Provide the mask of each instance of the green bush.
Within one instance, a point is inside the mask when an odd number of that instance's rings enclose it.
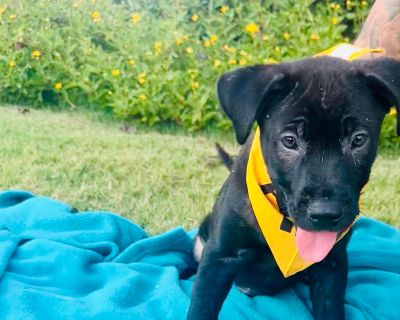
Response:
[[[270,63],[312,55],[339,42],[350,41],[342,35],[350,30],[346,26],[352,26],[351,31],[357,32],[369,6],[367,1],[348,1],[346,6],[335,3],[323,2],[312,8],[307,7],[311,1],[301,0],[249,1],[229,0],[223,1],[201,0],[195,2],[187,0],[137,0],[133,1],[89,0],[20,0],[2,4],[0,10],[0,89],[0,101],[38,106],[78,106],[110,109],[118,119],[136,119],[148,125],[172,123],[189,130],[196,130],[208,127],[226,128],[231,125],[219,110],[215,94],[215,81],[220,74],[235,67],[259,63]]]

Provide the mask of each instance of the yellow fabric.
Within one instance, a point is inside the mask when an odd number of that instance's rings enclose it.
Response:
[[[355,46],[350,44],[342,43],[321,52],[315,55],[315,57],[325,56],[328,55],[334,57],[340,58],[351,61],[358,59],[358,58],[367,53],[380,53],[384,51],[384,49],[380,48],[359,48]]]
[[[293,226],[289,232],[281,229],[283,223],[290,224],[290,222],[284,220],[291,220],[280,213],[276,198],[273,193],[264,194],[261,188],[264,185],[271,184],[271,182],[265,162],[262,153],[259,127],[255,133],[250,152],[246,170],[246,181],[249,199],[258,224],[280,270],[284,277],[288,277],[306,269],[314,263],[304,260],[300,255],[296,243],[295,233],[297,229]],[[351,45],[345,44],[340,44],[332,48],[322,52],[316,56],[329,55],[349,60],[353,60],[368,52],[379,52],[380,49],[357,48]],[[351,226],[340,235],[337,242],[347,233]]]

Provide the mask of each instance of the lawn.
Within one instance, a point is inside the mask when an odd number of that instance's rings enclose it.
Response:
[[[104,210],[117,212],[143,226],[151,233],[158,233],[179,225],[189,228],[197,226],[202,217],[210,210],[221,185],[228,174],[227,169],[219,164],[214,148],[214,143],[219,140],[231,153],[239,150],[230,134],[223,135],[212,133],[186,134],[172,130],[159,131],[146,129],[121,130],[118,123],[101,116],[79,112],[38,110],[22,113],[15,107],[1,107],[0,126],[0,139],[2,151],[0,155],[1,169],[0,189],[24,189],[39,194],[55,198],[68,203],[80,210]],[[400,227],[400,160],[398,156],[381,154],[378,158],[373,168],[371,179],[363,197],[363,211],[367,215]]]

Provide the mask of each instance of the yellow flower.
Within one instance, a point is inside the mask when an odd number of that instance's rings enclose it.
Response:
[[[175,43],[178,47],[179,46],[184,42],[185,42],[186,39],[187,41],[187,37],[185,36],[180,37],[175,39]]]
[[[218,59],[217,58],[214,62],[214,67],[216,68],[220,66],[221,65],[221,61]]]
[[[16,62],[14,61],[10,61],[8,64],[10,68],[14,68],[16,66]]]
[[[194,51],[193,50],[191,47],[188,47],[184,50],[188,53],[186,54],[193,54]]]
[[[228,64],[233,65],[237,63],[236,59],[231,58],[228,60]]]
[[[267,64],[274,64],[278,63],[278,61],[272,58],[267,58],[269,59],[264,59],[263,62]]]
[[[337,17],[333,17],[331,20],[331,24],[333,25],[337,25],[338,24],[338,20]]]
[[[116,77],[120,76],[120,70],[119,69],[116,69],[112,70],[112,74],[115,78]]]
[[[362,0],[361,5],[364,7],[368,6],[368,2],[367,1],[363,1]]]
[[[140,93],[139,98],[141,101],[146,101],[147,100],[147,96],[145,94],[141,94]]]
[[[6,10],[6,8],[2,7],[0,7],[0,17]]]
[[[198,75],[199,71],[195,69],[188,69],[187,73],[189,74],[191,78],[194,78]]]
[[[214,34],[212,36],[211,34],[210,40],[211,44],[215,43],[218,39],[218,36]]]
[[[146,80],[146,73],[140,73],[137,77],[137,82],[138,80],[139,84],[144,84]]]
[[[313,32],[310,37],[310,39],[314,41],[318,41],[320,38],[320,36],[316,33]]]
[[[210,40],[205,40],[203,44],[204,48],[205,46],[206,48],[211,46],[211,44]]]
[[[195,90],[199,88],[199,82],[195,82],[197,81],[191,83],[191,87],[194,91]]]
[[[11,21],[15,20],[17,16],[15,15],[9,15],[9,17],[8,17],[10,21]]]
[[[60,91],[62,88],[62,83],[58,82],[54,84],[54,86],[55,90]]]
[[[37,59],[39,59],[40,58],[42,54],[41,53],[39,50],[34,50],[32,53],[32,58]]]
[[[225,44],[223,47],[223,48],[226,52],[233,53],[237,50],[236,49]]]
[[[281,50],[282,49],[278,46],[277,45],[274,49],[275,52],[279,53]]]
[[[229,6],[223,5],[220,7],[220,11],[223,15],[224,14],[227,12],[228,12],[229,8]]]
[[[136,25],[137,24],[141,21],[141,15],[137,12],[135,12],[131,14],[131,19],[132,23]]]
[[[199,18],[199,15],[195,14],[194,13],[191,17],[191,19],[193,22],[197,22]]]
[[[241,50],[239,53],[240,55],[245,57],[249,55],[248,54],[245,50]]]
[[[286,31],[283,35],[283,37],[286,41],[287,40],[290,38],[290,34],[287,32]]]
[[[249,23],[251,24],[247,24],[245,28],[245,31],[251,34],[253,34],[259,32],[259,28],[257,24],[253,23]]]
[[[134,59],[129,59],[128,62],[129,65],[134,66],[136,63]]]
[[[162,43],[161,41],[157,41],[154,43],[154,47],[156,54],[160,54],[162,49]]]
[[[330,4],[330,8],[334,10],[339,10],[341,8],[340,4],[335,3],[331,3],[333,4]]]
[[[346,7],[351,8],[353,4],[352,4],[351,0],[346,0]]]
[[[101,18],[101,13],[97,11],[93,11],[91,15],[92,19],[93,22],[97,22],[101,21],[102,17]]]
[[[247,60],[245,59],[240,59],[239,62],[240,65],[245,65],[247,62]]]
[[[398,113],[397,112],[395,108],[393,106],[390,110],[389,115],[394,116]]]

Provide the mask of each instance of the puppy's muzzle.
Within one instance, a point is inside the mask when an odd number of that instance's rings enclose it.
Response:
[[[321,229],[334,226],[341,221],[344,217],[342,206],[338,203],[331,201],[313,201],[310,205],[308,211],[308,217],[314,227]]]

